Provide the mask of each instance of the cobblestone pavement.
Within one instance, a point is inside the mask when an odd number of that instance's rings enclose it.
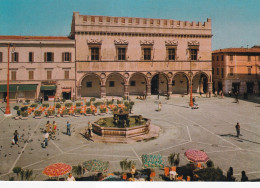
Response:
[[[156,111],[158,107],[158,101],[156,96],[153,96],[144,101],[137,100],[132,97],[135,102],[134,109],[134,114],[140,114],[144,117],[151,119],[151,123],[161,128],[160,135],[157,139],[129,144],[116,144],[94,143],[84,138],[78,133],[87,126],[88,121],[94,121],[101,117],[97,116],[87,116],[49,119],[45,117],[39,119],[34,119],[31,114],[28,120],[16,120],[9,117],[5,117],[0,110],[0,180],[8,180],[16,175],[12,173],[13,167],[19,166],[25,169],[32,169],[36,175],[35,180],[44,180],[48,178],[42,174],[43,169],[49,165],[58,162],[63,162],[71,165],[75,165],[91,159],[98,159],[110,162],[109,172],[114,172],[121,171],[119,162],[125,158],[135,161],[137,169],[142,169],[142,163],[141,158],[142,154],[160,154],[163,156],[164,164],[168,165],[167,157],[171,153],[176,152],[180,153],[181,158],[180,165],[184,165],[188,162],[183,153],[189,148],[204,150],[209,155],[210,159],[226,173],[229,167],[232,166],[237,180],[240,180],[242,170],[245,170],[250,180],[256,179],[260,179],[260,102],[259,97],[250,98],[252,102],[241,100],[239,104],[234,103],[234,99],[226,97],[223,99],[216,97],[208,98],[196,96],[196,101],[201,108],[193,110],[188,107],[189,97],[172,96],[170,100],[166,100],[164,96],[159,98],[162,103],[162,109],[160,112]],[[47,148],[41,148],[41,143],[43,140],[43,134],[41,130],[44,126],[47,120],[56,121],[58,128],[56,140],[50,140]],[[18,130],[21,136],[19,147],[16,145],[12,146],[11,142],[14,130]],[[72,136],[66,136],[66,121],[70,121],[72,125]],[[238,138],[236,136],[235,125],[238,121],[240,123],[242,136]],[[161,181],[160,175],[164,171],[157,169],[155,180]],[[1,103],[0,107],[5,107],[5,104]],[[12,108],[12,115],[16,113]],[[11,104],[12,107],[17,104]]]

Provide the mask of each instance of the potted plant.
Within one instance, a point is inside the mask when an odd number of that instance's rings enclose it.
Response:
[[[68,108],[72,106],[72,103],[65,103],[65,106]]]
[[[27,99],[25,100],[26,104],[29,104],[31,102],[29,101],[31,100]]]
[[[86,111],[86,116],[91,116],[92,112],[91,108],[87,108]]]
[[[130,160],[131,161],[127,161],[127,159],[123,159],[125,160],[120,161],[120,166],[122,170],[122,171],[131,170],[129,169],[133,166],[131,165],[135,165],[135,162]],[[128,173],[124,172],[122,174],[122,179],[126,180],[127,178],[127,174]]]
[[[80,107],[81,105],[80,101],[79,103],[78,101],[76,104],[76,107]]]
[[[77,166],[72,166],[72,170],[74,174],[75,173],[79,178],[85,173],[85,169],[81,166],[83,165],[78,164]]]
[[[20,119],[24,120],[28,119],[28,112],[26,111],[22,111],[21,114],[22,118]]]
[[[95,97],[94,97],[89,100],[93,102],[97,99]]]
[[[54,118],[55,111],[53,110],[47,110],[47,112],[45,112],[46,116],[49,118]]]
[[[59,103],[57,103],[56,106],[56,108],[61,108],[61,104]]]
[[[42,111],[40,110],[36,110],[35,112],[34,110],[35,119],[40,119],[41,117]]]
[[[49,107],[49,104],[48,103],[44,103],[43,105],[42,103],[42,107],[47,107],[45,108]]]
[[[80,115],[81,109],[76,109],[75,112],[74,116],[76,117],[80,117]]]
[[[69,117],[69,109],[65,109],[62,113],[62,117]]]
[[[32,107],[36,108],[38,105],[39,104],[34,103],[29,106]]]

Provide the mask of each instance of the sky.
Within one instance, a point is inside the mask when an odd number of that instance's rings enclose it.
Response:
[[[78,12],[82,15],[99,15],[108,16],[131,17],[155,18],[164,19],[171,19],[185,21],[197,21],[205,22],[208,17],[212,19],[212,50],[235,47],[251,47],[255,45],[260,45],[260,0],[0,0],[0,35],[60,36],[66,36],[70,33],[72,17],[73,12]]]

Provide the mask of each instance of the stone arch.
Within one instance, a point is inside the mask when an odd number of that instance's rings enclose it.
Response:
[[[189,88],[189,79],[188,75],[184,72],[178,72],[173,75],[172,84],[172,93],[175,94],[188,94]]]
[[[124,85],[126,82],[126,78],[125,80],[124,76],[119,73],[111,73],[107,76],[106,81],[106,95],[109,96],[124,96]]]
[[[81,91],[81,97],[100,97],[100,90],[101,80],[100,76],[94,73],[90,73],[92,74],[87,74],[82,77],[79,81],[80,81]]]
[[[196,72],[194,76],[193,75],[192,84],[192,92],[195,93],[207,93],[208,91],[208,83],[210,78],[209,75],[204,72],[200,71],[201,72]]]
[[[129,94],[132,95],[143,95],[145,91],[146,94],[147,76],[142,73],[137,72],[135,73],[134,73],[130,76],[129,81]]]
[[[164,73],[159,73],[161,72],[157,73],[156,73],[152,75],[151,80],[151,94],[158,94],[158,90],[159,90],[161,94],[167,94],[168,88],[168,84],[169,80],[168,76]]]

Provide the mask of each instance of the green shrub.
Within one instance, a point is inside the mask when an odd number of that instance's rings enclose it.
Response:
[[[199,176],[199,180],[206,181],[225,181],[226,177],[223,175],[223,171],[219,168],[214,168],[210,167],[212,168],[208,168],[197,170],[199,171],[195,171],[193,172]]]
[[[75,106],[80,107],[81,105],[81,103],[79,102],[75,104],[77,105]]]
[[[89,100],[94,102],[96,99],[95,97],[94,97]]]
[[[35,108],[39,105],[35,103],[34,103],[29,106],[31,107],[35,107]]]
[[[117,104],[122,104],[122,101],[118,100],[117,99]]]
[[[72,103],[65,103],[66,108],[67,107],[71,107],[72,105]]]
[[[128,106],[130,105],[128,101],[125,101],[124,104],[126,107],[130,107]]]
[[[97,106],[96,107],[101,105],[102,104],[104,103],[102,102],[97,102],[93,104],[95,105],[93,106]]]
[[[36,110],[35,112],[34,110],[34,115],[37,116],[41,116],[42,112],[41,110]]]
[[[133,106],[135,104],[134,101],[130,101],[130,103],[129,104]]]
[[[25,172],[25,179],[26,181],[33,180],[32,176],[33,174],[33,170],[26,169]]]
[[[75,114],[80,114],[81,110],[82,109],[76,109],[75,112]]]
[[[89,108],[87,108],[86,111],[87,114],[92,114],[92,110]]]
[[[66,102],[66,98],[65,100],[63,97],[62,102]]]
[[[19,110],[19,106],[14,106],[13,109],[15,110]]]
[[[209,168],[214,167],[214,164],[212,160],[208,160],[206,163],[207,167]]]
[[[65,109],[63,112],[63,115],[68,115],[69,113],[69,109]]]
[[[44,103],[43,105],[42,103],[42,107],[49,107],[49,104],[48,103]]]
[[[28,99],[25,100],[26,103],[30,103],[30,100]]]
[[[80,177],[85,173],[85,168],[83,168],[80,164],[77,166],[72,166],[72,169],[73,173]]]
[[[48,110],[47,112],[47,116],[53,116],[55,113],[55,111],[53,110]]]
[[[91,104],[91,102],[86,102],[86,106],[90,106]]]
[[[16,176],[18,176],[22,169],[20,168],[22,167],[14,167],[12,171],[16,174],[18,175]]]
[[[21,114],[21,110],[19,110],[21,109],[17,110],[17,116],[20,116]]]
[[[27,111],[28,109],[28,107],[26,106],[22,107],[21,106],[21,111]]]
[[[125,96],[123,96],[123,100],[127,100],[127,97]]]
[[[57,103],[56,106],[56,108],[61,108],[61,104],[59,103]]]
[[[21,114],[22,117],[28,117],[28,112],[26,111],[22,111]]]
[[[118,106],[115,106],[115,108],[113,108],[113,112],[118,112]]]
[[[113,104],[112,99],[111,101],[107,101],[106,104],[108,105]]]
[[[127,159],[123,159],[125,160],[120,161],[120,166],[122,170],[122,171],[127,170],[128,170],[133,166],[131,165],[135,165],[135,162],[130,160],[131,161],[127,161]]]
[[[106,108],[100,108],[100,112],[102,113],[106,113]]]

